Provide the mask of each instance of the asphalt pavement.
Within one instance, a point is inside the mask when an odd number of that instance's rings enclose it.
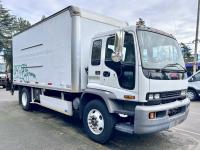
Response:
[[[83,128],[81,121],[77,118],[69,117],[45,108],[39,106],[35,107],[33,111],[29,112],[23,111],[18,103],[18,97],[17,93],[13,96],[8,92],[5,91],[5,89],[0,89],[0,150],[101,150],[108,149],[131,150],[200,150],[200,128],[198,128],[200,125],[200,101],[191,102],[189,115],[186,121],[179,125],[171,129],[154,134],[148,135],[132,135],[121,133],[116,131],[114,137],[111,141],[104,145],[99,144],[94,142],[88,138],[86,134],[84,133]]]

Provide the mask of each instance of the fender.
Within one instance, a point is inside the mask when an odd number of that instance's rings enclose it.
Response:
[[[188,89],[192,89],[196,91],[200,90],[197,86],[193,85],[195,86],[188,86]]]
[[[115,95],[112,93],[111,92],[97,89],[87,89],[82,93],[81,97],[80,106],[80,117],[82,117],[82,115],[84,108],[88,101],[95,99],[98,99],[103,100],[106,105],[108,110],[110,113],[114,113],[117,109],[118,110],[122,109],[122,105],[119,104],[116,99],[117,99]]]

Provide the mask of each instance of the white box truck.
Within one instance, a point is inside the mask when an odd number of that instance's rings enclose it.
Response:
[[[33,104],[40,105],[70,116],[78,114],[83,122],[85,131],[90,138],[98,142],[103,143],[109,140],[114,130],[118,130],[124,132],[132,134],[146,134],[161,131],[172,127],[182,122],[186,119],[188,114],[190,101],[186,96],[187,83],[183,57],[179,45],[173,36],[164,32],[144,26],[141,22],[135,26],[130,26],[125,22],[83,10],[73,6],[70,6],[35,24],[21,33],[16,34],[13,38],[13,85],[19,89],[19,101],[24,110],[30,110]]]

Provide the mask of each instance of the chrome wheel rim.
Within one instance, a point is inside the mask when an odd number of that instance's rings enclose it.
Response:
[[[195,96],[193,92],[189,91],[188,93],[187,91],[187,97],[190,99],[194,99]]]
[[[22,95],[22,105],[25,106],[26,106],[28,101],[27,94],[24,92]]]
[[[101,113],[101,112],[96,109],[92,109],[88,114],[87,120],[88,126],[90,130],[93,134],[98,135],[102,133],[104,129],[104,119]]]

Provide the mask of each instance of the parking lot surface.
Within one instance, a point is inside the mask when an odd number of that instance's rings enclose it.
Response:
[[[76,118],[69,117],[41,107],[35,107],[33,111],[29,112],[23,111],[18,103],[18,96],[16,91],[15,96],[11,96],[10,93],[5,91],[5,89],[0,89],[0,150],[70,150],[95,150],[114,149],[127,150],[125,149],[144,150],[200,150],[200,127],[200,101],[191,102],[189,115],[186,121],[180,125],[168,130],[154,134],[148,135],[132,135],[124,134],[116,131],[114,137],[111,141],[104,145],[99,144],[94,142],[87,137],[82,128],[82,124],[80,120]]]

